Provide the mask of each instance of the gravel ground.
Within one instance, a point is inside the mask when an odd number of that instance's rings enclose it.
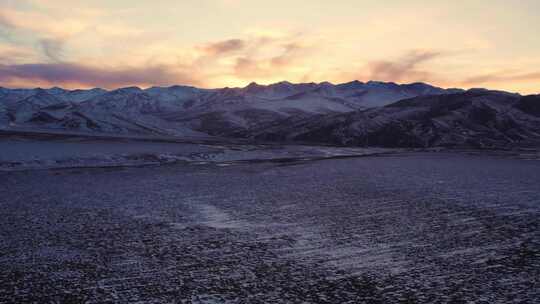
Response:
[[[137,168],[47,170],[0,173],[0,303],[388,303],[538,303],[540,299],[540,161],[493,156],[440,153],[411,153],[385,156],[311,161],[196,165],[192,164]]]

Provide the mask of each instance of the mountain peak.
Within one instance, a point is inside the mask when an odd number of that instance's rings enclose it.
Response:
[[[117,89],[111,92],[122,93],[137,92],[142,91],[142,89],[136,86],[128,86],[130,87],[125,87]]]
[[[366,83],[366,84],[372,86],[398,86],[398,84],[394,82],[387,82],[375,80],[371,80]]]
[[[259,84],[255,82],[252,82],[244,88],[245,91],[252,94],[255,94],[265,89],[266,87],[263,85],[259,85]]]
[[[353,87],[360,86],[364,85],[364,83],[358,80],[352,80],[354,81],[346,82],[339,85],[342,86],[348,86]]]
[[[263,85],[260,85],[256,82],[250,82],[245,88],[257,87],[261,87]]]

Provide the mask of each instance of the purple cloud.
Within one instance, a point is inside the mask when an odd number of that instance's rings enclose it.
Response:
[[[420,64],[440,56],[441,52],[429,51],[412,51],[395,61],[376,61],[368,64],[369,78],[372,79],[390,81],[401,81],[408,78],[424,78],[418,80],[425,80],[430,77],[430,72],[419,70],[417,68]]]
[[[207,52],[213,55],[219,55],[243,49],[245,46],[245,41],[240,39],[228,39],[230,40],[221,41],[213,43],[207,44],[204,48]]]
[[[181,83],[183,84],[200,85],[200,81],[193,75],[188,74],[175,71],[172,67],[163,65],[145,67],[108,69],[83,65],[72,63],[40,63],[38,64],[0,64],[0,82],[7,82],[15,80],[23,81],[31,86],[33,82],[36,83],[47,83],[57,85],[75,84],[96,87],[114,87],[136,85],[169,85]]]

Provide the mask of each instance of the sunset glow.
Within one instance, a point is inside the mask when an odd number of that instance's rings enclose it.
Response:
[[[72,88],[171,85],[182,84],[206,87],[243,86],[253,81],[264,84],[287,80],[293,82],[346,82],[354,79],[392,81],[403,83],[421,81],[444,87],[482,87],[527,93],[540,93],[540,2],[535,0],[509,1],[372,1],[350,0],[333,1],[313,0],[284,1],[224,0],[87,1],[83,4],[65,0],[2,0],[0,4],[0,85],[7,87],[46,87],[57,86]]]

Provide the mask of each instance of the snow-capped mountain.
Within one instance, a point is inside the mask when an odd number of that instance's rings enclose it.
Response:
[[[284,122],[278,126],[271,126],[250,131],[253,138],[282,141],[295,141],[329,143],[341,145],[397,147],[432,147],[436,146],[488,148],[509,148],[517,146],[540,146],[540,95],[521,96],[516,94],[478,89],[468,91],[450,94],[420,96],[399,101],[383,107],[332,115],[323,115],[306,119]]]
[[[12,89],[0,88],[0,128],[31,128],[130,134],[151,134],[185,136],[223,136],[262,140],[306,141],[350,145],[409,146],[462,145],[489,146],[495,143],[511,143],[538,137],[540,128],[538,122],[540,114],[538,96],[525,97],[505,92],[482,90],[443,89],[422,83],[400,84],[373,81],[365,82],[354,81],[335,85],[327,82],[293,84],[285,81],[265,86],[253,83],[243,88],[202,89],[188,86],[155,87],[144,89],[129,87],[108,91],[101,89],[82,90],[46,89]]]
[[[400,99],[426,94],[445,94],[446,90],[423,84],[398,85],[393,83],[372,82],[364,83],[357,81],[336,86],[326,82],[318,84],[314,83],[293,84],[288,82],[282,82],[265,86],[253,83],[243,88],[201,89],[187,86],[153,87],[144,90],[136,87],[129,87],[108,91],[99,88],[88,90],[67,90],[57,87],[49,89],[0,89],[0,100],[3,107],[4,119],[0,121],[13,127],[33,127],[106,132],[137,133],[161,133],[179,135],[201,131],[213,134],[231,133],[229,129],[242,130],[261,123],[274,121],[293,116],[307,117],[317,114],[344,113],[360,109],[387,104]]]

